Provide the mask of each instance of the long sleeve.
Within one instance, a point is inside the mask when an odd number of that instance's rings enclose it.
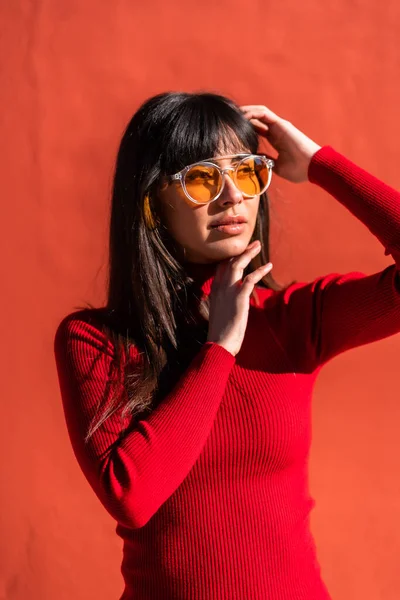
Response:
[[[173,389],[152,412],[121,435],[120,412],[116,412],[93,434],[88,443],[83,443],[87,428],[98,406],[107,400],[111,391],[110,378],[114,353],[113,348],[93,321],[76,314],[65,318],[58,327],[54,341],[54,348],[63,406],[70,438],[75,455],[85,476],[103,505],[118,522],[130,528],[142,528],[179,486],[195,463],[206,441],[216,416],[235,357],[217,343],[205,342]],[[118,394],[126,394],[125,387],[117,382]]]
[[[352,272],[344,274],[332,273],[318,278],[310,283],[296,283],[289,286],[275,297],[267,297],[263,305],[271,309],[270,326],[279,330],[286,346],[297,366],[308,371],[316,368],[343,351],[390,336],[400,331],[400,194],[344,157],[329,146],[324,146],[313,156],[309,169],[309,178],[311,182],[323,188],[359,219],[384,246],[385,254],[394,256],[394,264],[371,276],[360,272]],[[346,240],[340,237],[340,243],[345,244]]]
[[[400,269],[400,193],[353,163],[329,146],[325,146],[314,155],[309,166],[309,180],[319,186],[330,194],[343,205],[375,235],[385,248],[385,254],[391,254],[397,263],[397,268]]]

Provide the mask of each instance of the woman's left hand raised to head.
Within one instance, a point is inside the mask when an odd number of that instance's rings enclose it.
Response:
[[[247,105],[239,107],[244,115],[253,125],[258,134],[263,137],[272,145],[279,155],[275,162],[275,166],[274,171],[280,176],[292,182],[303,182],[308,180],[308,168],[312,157],[321,147],[299,130],[290,122],[278,116],[265,106],[257,105]]]

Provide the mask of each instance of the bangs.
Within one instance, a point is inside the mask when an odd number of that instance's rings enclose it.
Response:
[[[161,143],[160,170],[165,175],[170,175],[177,172],[187,165],[208,158],[221,154],[231,154],[243,152],[257,153],[258,137],[252,125],[242,114],[239,108],[233,103],[224,97],[212,94],[198,94],[189,96],[171,114],[168,124],[164,129],[164,134]]]

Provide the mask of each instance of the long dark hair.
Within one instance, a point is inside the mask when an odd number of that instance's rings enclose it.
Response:
[[[127,357],[132,344],[138,349],[139,364],[123,367],[124,387],[127,392],[124,399],[116,397],[95,416],[86,437],[86,442],[98,427],[114,412],[120,408],[122,419],[133,417],[153,408],[169,390],[207,337],[208,299],[200,300],[199,290],[179,259],[179,249],[162,223],[155,229],[149,229],[145,220],[144,199],[148,193],[152,216],[158,217],[156,190],[162,176],[176,173],[186,165],[215,155],[223,142],[229,143],[237,139],[255,154],[258,148],[258,137],[253,127],[244,117],[236,104],[223,96],[211,93],[178,93],[168,92],[149,98],[133,116],[123,135],[117,156],[112,196],[109,240],[108,298],[106,307],[107,323],[103,328],[115,348],[115,365],[120,367],[122,351]],[[269,260],[269,210],[267,194],[261,196],[254,234],[251,240],[261,240],[261,251],[245,270],[246,275]],[[275,290],[282,289],[268,273],[259,284]]]

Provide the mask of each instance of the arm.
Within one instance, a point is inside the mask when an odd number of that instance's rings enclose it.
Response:
[[[323,147],[314,154],[309,165],[309,180],[327,191],[368,227],[384,246],[385,253],[394,256],[394,264],[373,275],[366,275],[362,273],[334,274],[319,278],[310,284],[290,286],[285,293],[283,300],[295,323],[300,323],[300,313],[307,317],[302,321],[308,329],[308,344],[316,364],[321,364],[343,351],[387,337],[400,331],[400,194],[350,161],[330,147]]]
[[[121,435],[120,412],[116,412],[97,429],[86,445],[84,441],[88,426],[99,403],[107,402],[110,392],[110,375],[112,371],[113,349],[92,319],[70,315],[61,322],[55,335],[54,348],[64,412],[70,438],[76,458],[85,476],[103,505],[118,522],[130,528],[141,528],[174,492],[185,478],[196,461],[208,437],[218,410],[235,357],[220,345],[212,342],[205,343],[173,389],[153,411]],[[125,388],[117,382],[118,396],[126,399]]]
[[[386,255],[391,254],[395,261],[397,269],[396,275],[398,279],[400,266],[400,193],[353,163],[330,147],[326,146],[315,153],[311,159],[308,171],[309,180],[318,185],[333,196],[357,218],[366,225],[373,235],[377,237],[384,247]]]
[[[373,275],[367,275],[357,272],[342,274],[333,273],[316,279],[311,283],[295,283],[273,297],[266,297],[263,306],[269,317],[269,324],[281,336],[297,370],[312,371],[321,366],[335,356],[347,350],[385,338],[400,332],[400,288],[394,264]]]
[[[260,135],[264,135],[279,152],[275,170],[281,176],[293,182],[311,181],[330,193],[357,218],[362,221],[384,246],[385,253],[393,256],[395,263],[372,276],[361,273],[333,274],[318,278],[310,283],[298,283],[275,295],[264,296],[263,306],[269,309],[270,326],[278,331],[298,368],[312,370],[343,351],[387,337],[400,331],[400,194],[365,171],[328,146],[320,147],[287,121],[282,119],[265,107],[248,106],[242,108],[247,118],[253,123]]]
[[[323,147],[312,157],[309,168],[309,180],[325,189],[366,225],[385,247],[385,254],[391,254],[395,260],[394,264],[373,275],[356,272],[344,274],[331,274],[317,278],[314,282],[292,284],[272,302],[267,300],[264,306],[274,307],[276,325],[281,330],[297,366],[310,370],[316,368],[343,351],[388,337],[400,331],[400,194],[365,171],[329,147]]]

